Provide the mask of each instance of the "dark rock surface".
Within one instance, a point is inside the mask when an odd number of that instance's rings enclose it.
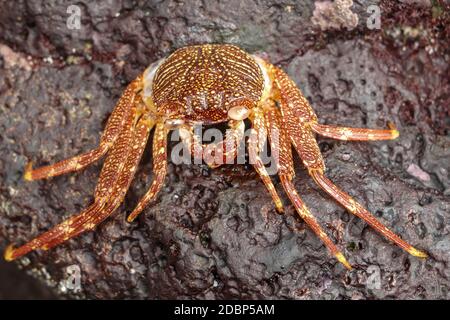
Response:
[[[365,223],[349,214],[316,187],[297,160],[296,187],[313,213],[343,250],[355,269],[348,272],[330,256],[320,241],[295,215],[292,207],[282,193],[287,208],[285,216],[277,215],[265,188],[251,168],[243,165],[210,170],[203,166],[170,165],[168,178],[157,202],[145,210],[137,222],[129,224],[124,220],[151,182],[151,157],[149,148],[124,203],[115,214],[96,229],[48,252],[31,253],[16,264],[51,287],[62,297],[117,298],[265,298],[298,299],[417,298],[450,298],[450,243],[449,234],[450,204],[450,151],[449,6],[442,1],[423,2],[359,1],[351,8],[360,18],[354,30],[321,30],[311,22],[314,1],[115,1],[102,5],[80,0],[82,30],[71,30],[66,27],[68,0],[50,4],[45,1],[0,1],[0,245],[2,249],[9,243],[23,243],[90,204],[101,162],[79,173],[62,176],[46,181],[25,183],[22,179],[24,165],[30,160],[42,165],[75,155],[96,146],[102,129],[115,103],[126,85],[151,62],[185,45],[209,42],[232,42],[251,52],[264,52],[293,77],[324,123],[384,128],[389,120],[397,125],[401,134],[397,141],[370,143],[347,143],[318,138],[328,169],[328,177],[356,198],[388,226],[414,245],[429,252],[430,258],[424,261],[411,257],[367,227]],[[382,30],[370,30],[366,27],[367,7],[377,3],[381,8]],[[81,292],[75,293],[66,286],[67,268],[73,266],[81,270]]]
[[[18,269],[16,265],[7,262],[2,259],[0,261],[0,300],[23,299],[29,300],[32,299],[57,299],[57,297],[51,288],[43,285],[41,281],[30,276]]]

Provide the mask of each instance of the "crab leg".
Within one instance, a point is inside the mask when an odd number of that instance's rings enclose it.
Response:
[[[102,209],[105,203],[96,202],[76,216],[70,218],[59,224],[52,229],[40,235],[19,248],[14,248],[12,245],[8,246],[4,254],[5,261],[11,261],[16,259],[34,250],[39,249],[43,249],[50,243],[56,239],[62,239],[73,230],[73,228],[84,222],[90,214],[94,213]]]
[[[250,136],[248,146],[249,144],[249,152],[250,162],[254,167],[257,172],[261,178],[273,200],[275,204],[276,209],[280,214],[284,211],[282,202],[280,198],[266,169],[262,160],[259,155],[264,146],[267,136],[267,129],[264,117],[263,112],[258,109],[253,111],[253,113],[250,119],[252,123],[254,131]]]
[[[365,208],[346,193],[341,190],[327,178],[326,178],[321,170],[312,169],[309,172],[317,184],[326,192],[349,211],[356,216],[362,219],[381,234],[387,238],[412,255],[421,258],[426,258],[427,254],[415,248],[395,234],[380,222],[369,212]]]
[[[167,139],[168,131],[163,124],[157,124],[154,134],[153,151],[153,165],[154,179],[150,188],[139,202],[136,207],[126,220],[131,223],[142,211],[151,201],[153,201],[163,185],[164,181],[167,171]]]
[[[133,138],[134,141],[122,166],[121,171],[118,175],[110,194],[107,199],[100,201],[103,205],[101,210],[92,211],[84,215],[84,219],[73,225],[69,225],[71,228],[70,232],[66,232],[65,237],[57,237],[48,242],[42,249],[47,250],[57,245],[86,231],[94,229],[100,223],[114,212],[123,200],[136,171],[138,163],[145,147],[148,135],[153,125],[153,121],[145,119],[143,119],[138,123],[136,135]]]
[[[123,200],[137,169],[138,164],[144,151],[149,133],[151,129],[154,125],[154,121],[149,119],[141,119],[138,123],[136,128],[137,132],[133,139],[133,143],[121,171],[117,177],[117,179],[114,183],[114,187],[109,196],[103,209],[89,214],[86,220],[82,224],[78,224],[67,237],[72,238],[86,231],[91,230],[97,226],[115,211]],[[45,249],[51,248],[65,241],[67,239],[56,239],[48,244]]]
[[[291,138],[293,144],[308,171],[318,185],[342,205],[350,212],[365,221],[377,231],[414,256],[422,257],[426,257],[426,254],[416,249],[404,241],[381,223],[372,215],[358,203],[347,194],[342,191],[323,175],[325,168],[318,144],[313,135],[312,131],[309,129],[308,122],[302,122],[295,116],[298,114],[300,106],[292,102],[301,100],[302,95],[299,89],[293,90],[285,90],[286,87],[280,86],[281,99],[280,103],[283,116],[283,120]],[[281,82],[287,83],[291,81],[283,71],[279,70],[276,74],[277,78]]]
[[[197,159],[202,159],[212,168],[216,168],[224,164],[229,164],[232,160],[236,158],[240,143],[244,137],[245,125],[242,120],[230,120],[229,123],[230,128],[227,132],[225,139],[216,143],[202,144],[198,137],[194,134],[192,126],[188,125],[183,126],[180,130],[180,136],[182,140],[188,147],[192,155]]]
[[[80,170],[104,156],[117,138],[123,127],[126,118],[130,111],[130,106],[135,103],[136,95],[141,86],[141,77],[139,77],[127,87],[110,117],[103,133],[98,147],[90,151],[74,157],[56,163],[51,165],[41,167],[36,169],[32,169],[32,162],[28,163],[25,169],[24,178],[25,180],[29,181],[48,178],[60,175],[66,173]]]
[[[312,215],[297,193],[294,186],[291,181],[287,176],[281,175],[280,178],[283,186],[288,196],[294,205],[299,215],[313,231],[324,243],[326,247],[330,250],[331,254],[335,256],[337,260],[343,264],[347,269],[351,270],[352,266],[348,262],[343,254],[326,234],[321,227],[317,221]]]
[[[95,200],[93,204],[79,214],[70,218],[48,231],[22,246],[16,249],[11,246],[8,247],[5,253],[5,260],[10,261],[16,259],[33,250],[38,249],[42,249],[46,250],[55,246],[85,231],[92,229],[112,213],[122,201],[133,177],[145,146],[148,135],[153,125],[153,121],[147,119],[141,118],[136,125],[132,125],[136,120],[136,107],[127,121],[130,125],[124,127],[132,129],[124,129],[113,146],[102,170],[96,192]]]
[[[275,140],[273,135],[269,133],[269,139],[272,149],[278,148],[279,152],[279,174],[283,187],[294,206],[298,214],[320,239],[321,239],[332,255],[348,269],[353,269],[343,254],[327,235],[314,217],[310,212],[298,194],[292,182],[293,172],[293,167],[290,140],[281,126],[280,116],[278,110],[274,109],[267,112],[266,117],[267,124],[271,132],[280,132],[280,138]],[[276,140],[280,141],[277,144]]]
[[[278,159],[276,159],[277,169],[279,175],[283,175],[291,178],[295,176],[294,166],[291,149],[291,144],[285,130],[282,129],[281,119],[281,115],[278,109],[272,109],[265,112],[265,120],[268,131],[268,135],[271,149],[275,150],[279,150],[278,155]]]
[[[398,130],[394,129],[385,130],[375,129],[357,128],[341,127],[326,125],[321,124],[312,122],[311,125],[312,130],[318,134],[326,137],[335,139],[340,140],[363,141],[389,140],[396,139],[399,134]]]

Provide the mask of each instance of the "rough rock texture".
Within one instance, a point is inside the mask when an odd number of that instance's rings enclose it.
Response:
[[[335,29],[345,29],[351,30],[358,25],[358,15],[354,13],[351,9],[353,5],[353,0],[337,0],[335,1],[328,1],[320,2],[322,1],[315,2],[315,9],[313,13],[313,17],[311,19],[314,25],[319,26],[322,30]]]
[[[349,214],[315,186],[298,161],[295,185],[307,204],[356,268],[348,272],[330,256],[317,237],[298,218],[282,192],[287,208],[285,216],[278,216],[264,187],[249,166],[231,166],[211,171],[204,166],[170,165],[168,178],[157,202],[146,210],[137,222],[128,225],[124,219],[151,182],[151,157],[149,148],[125,201],[115,215],[96,229],[48,252],[31,253],[16,264],[48,285],[61,296],[99,298],[277,298],[282,299],[449,298],[450,278],[450,220],[449,55],[450,31],[447,5],[441,1],[419,4],[370,1],[357,1],[351,9],[359,16],[358,27],[352,30],[322,32],[311,23],[314,1],[106,1],[104,5],[80,0],[82,30],[67,29],[67,8],[73,1],[58,1],[55,5],[42,1],[0,1],[0,245],[2,249],[9,243],[22,243],[90,204],[101,162],[81,172],[44,181],[25,183],[21,178],[24,166],[30,159],[40,166],[94,148],[107,118],[126,84],[151,62],[181,46],[209,42],[232,42],[251,52],[263,52],[288,72],[302,89],[323,122],[352,126],[385,127],[388,121],[395,122],[401,133],[400,139],[391,142],[349,143],[318,138],[328,169],[328,176],[372,211],[378,218],[413,244],[429,252],[430,258],[423,261],[410,256],[371,230],[365,223]],[[371,4],[381,5],[382,30],[366,29],[367,7]],[[66,286],[67,270],[71,265],[81,269],[81,292],[75,293]]]

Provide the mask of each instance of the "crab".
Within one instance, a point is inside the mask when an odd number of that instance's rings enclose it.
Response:
[[[130,223],[154,200],[163,185],[167,171],[167,137],[170,131],[177,130],[181,139],[194,159],[202,158],[212,169],[225,163],[224,159],[234,159],[244,138],[245,121],[250,122],[253,134],[247,139],[248,153],[253,166],[265,185],[279,213],[284,213],[283,204],[260,156],[266,142],[277,155],[276,168],[282,187],[300,217],[323,242],[333,256],[348,269],[352,267],[337,246],[328,236],[297,193],[293,181],[295,173],[292,152],[292,148],[296,151],[311,177],[320,187],[351,213],[362,219],[382,235],[412,255],[421,258],[427,257],[426,253],[413,247],[380,222],[360,204],[325,176],[325,167],[315,134],[338,140],[359,141],[390,140],[398,137],[399,133],[392,125],[389,129],[372,129],[343,127],[321,124],[307,100],[296,85],[283,70],[258,56],[249,54],[236,46],[227,44],[205,44],[180,48],[167,57],[152,64],[140,75],[128,85],[109,118],[98,147],[88,152],[54,164],[33,169],[30,162],[25,169],[24,179],[29,181],[48,178],[80,170],[107,154],[95,191],[94,201],[89,207],[16,249],[12,244],[5,251],[4,259],[11,261],[37,249],[47,250],[96,227],[116,210],[123,200],[132,180],[146,145],[150,133],[153,128],[153,182],[127,219]],[[209,125],[225,123],[228,127],[226,139],[203,145],[193,127],[199,123]],[[204,154],[215,155],[205,160]]]

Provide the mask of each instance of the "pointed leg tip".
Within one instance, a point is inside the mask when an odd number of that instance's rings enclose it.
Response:
[[[414,248],[412,248],[407,251],[412,255],[416,257],[422,258],[423,259],[428,258],[428,254],[425,253],[425,252],[418,250]]]
[[[388,127],[391,131],[391,139],[395,139],[399,137],[399,130],[398,132],[397,128],[394,123],[390,122],[388,122]]]
[[[284,208],[282,204],[281,203],[277,203],[275,204],[275,208],[277,212],[277,213],[281,215],[284,214]]]
[[[26,165],[25,169],[24,176],[23,175],[24,180],[28,181],[32,181],[33,180],[32,175],[32,164],[33,166],[32,162],[30,162]]]
[[[390,139],[395,139],[399,137],[399,131],[397,129],[393,129],[395,130],[392,130],[392,138]]]
[[[127,222],[130,223],[131,223],[135,220],[136,216],[131,215],[127,217]]]
[[[14,249],[13,245],[9,245],[6,249],[4,253],[4,257],[5,261],[10,262],[14,260],[15,260],[14,253]]]
[[[337,260],[345,266],[348,270],[352,270],[353,268],[349,262],[347,260],[344,255],[340,252],[338,252],[335,256]]]

